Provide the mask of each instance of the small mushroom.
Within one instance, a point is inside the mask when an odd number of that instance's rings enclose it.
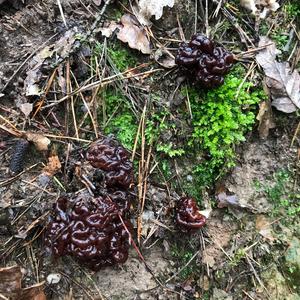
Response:
[[[224,48],[220,46],[216,46],[215,42],[214,42],[205,36],[200,34],[196,34],[192,36],[190,43],[182,43],[179,47],[175,60],[176,64],[178,65],[189,74],[198,82],[203,86],[207,88],[214,88],[222,85],[224,81],[224,77],[229,71],[234,61],[234,56]]]
[[[98,168],[105,171],[105,175],[106,185],[109,187],[115,187],[128,188],[133,181],[133,168],[132,163],[129,159],[128,153],[122,146],[118,145],[117,141],[109,137],[102,139],[97,141],[92,144],[88,150],[86,157],[93,167]]]
[[[182,197],[178,202],[176,209],[176,221],[182,231],[189,232],[194,232],[198,229],[204,226],[206,222],[206,217],[200,213],[195,199],[188,197]]]

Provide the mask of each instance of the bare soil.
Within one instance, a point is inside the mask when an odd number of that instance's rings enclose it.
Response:
[[[279,219],[268,219],[277,235],[272,241],[261,234],[255,225],[258,215],[271,213],[275,206],[263,191],[258,191],[255,184],[258,180],[261,186],[273,186],[273,175],[279,170],[290,168],[299,170],[299,138],[291,145],[298,123],[296,118],[278,114],[278,124],[267,139],[260,140],[256,131],[249,136],[247,142],[238,148],[238,164],[221,182],[238,197],[245,208],[218,208],[212,191],[208,191],[208,198],[213,210],[204,229],[191,236],[180,233],[175,226],[173,208],[180,195],[180,191],[169,190],[162,182],[152,182],[148,187],[145,206],[143,239],[140,246],[147,268],[133,247],[125,265],[105,268],[97,273],[87,270],[68,256],[55,260],[44,250],[43,233],[53,204],[64,191],[57,180],[43,175],[43,168],[47,164],[48,154],[30,147],[24,163],[24,172],[13,176],[9,171],[9,164],[17,138],[5,131],[0,130],[0,247],[1,267],[19,264],[25,272],[23,282],[26,287],[45,280],[45,292],[47,299],[192,299],[298,299],[287,274],[282,258],[293,236],[300,239],[300,231],[289,227],[289,235],[281,239],[288,228]],[[43,117],[32,120],[26,119],[20,110],[20,105],[29,101],[24,94],[24,81],[30,60],[43,47],[56,41],[66,31],[56,1],[52,0],[43,1],[33,0],[22,2],[8,0],[0,5],[0,91],[5,88],[0,94],[0,110],[2,115],[20,130],[44,131],[55,136],[60,135],[60,128],[44,123]],[[67,23],[76,25],[83,32],[87,31],[100,7],[87,0],[62,2]],[[158,36],[177,27],[176,14],[187,28],[185,33],[188,37],[193,30],[193,19],[189,17],[194,10],[194,1],[178,2],[176,8],[155,24]],[[86,143],[71,144],[74,141],[54,138],[62,164],[66,161],[67,153],[71,155],[70,161],[79,159]],[[177,84],[172,81],[176,73],[158,83],[148,80],[144,86],[159,87],[165,100],[176,88]],[[184,248],[196,255],[183,261],[173,254],[175,246]],[[47,281],[49,274],[61,274],[60,282],[53,284]],[[58,116],[58,122],[64,123],[64,106],[54,111]],[[198,270],[183,279],[181,273],[191,267]],[[70,190],[83,187],[82,183],[68,181]],[[41,77],[46,82],[52,71],[47,70]],[[60,179],[66,178],[68,174],[59,174]],[[134,210],[131,219],[136,220]],[[299,227],[299,219],[293,226]],[[80,138],[85,139],[85,134]]]

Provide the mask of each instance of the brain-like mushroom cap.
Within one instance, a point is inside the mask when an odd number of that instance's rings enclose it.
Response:
[[[206,217],[201,214],[200,213],[195,199],[187,197],[184,197],[179,200],[177,204],[176,211],[176,221],[180,228],[184,231],[188,231],[193,232],[202,227],[203,227],[206,222]]]
[[[124,148],[117,143],[114,139],[107,137],[107,138],[99,140],[93,143],[88,150],[86,156],[87,159],[91,164],[94,167],[105,171],[105,179],[107,187],[117,187],[128,188],[133,181],[133,169],[132,162],[129,160],[128,153]]]
[[[46,245],[56,257],[67,255],[72,256],[91,269],[96,271],[105,266],[123,263],[127,260],[129,244],[129,235],[127,230],[132,231],[132,225],[124,216],[125,206],[127,210],[128,204],[122,203],[123,210],[120,210],[120,203],[114,202],[114,200],[125,201],[123,195],[114,194],[113,196],[100,197],[94,198],[84,195],[80,195],[73,199],[69,199],[66,197],[59,198],[54,206],[54,210],[46,231]],[[123,219],[124,223],[122,223],[121,218]]]
[[[224,76],[228,73],[234,61],[234,56],[224,48],[220,46],[216,46],[213,41],[201,34],[196,34],[192,36],[190,43],[182,43],[179,47],[175,61],[178,65],[184,68],[192,77],[206,88],[214,88],[224,83]]]

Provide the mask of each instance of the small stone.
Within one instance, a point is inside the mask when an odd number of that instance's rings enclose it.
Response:
[[[61,275],[58,273],[52,273],[48,275],[46,281],[47,279],[47,283],[50,284],[55,284],[59,283],[59,282],[61,279]]]

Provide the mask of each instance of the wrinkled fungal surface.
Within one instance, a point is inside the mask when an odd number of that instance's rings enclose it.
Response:
[[[186,231],[193,232],[202,227],[203,227],[206,222],[206,217],[201,214],[200,213],[195,199],[187,197],[184,197],[179,200],[177,204],[176,211],[176,221],[182,231]]]
[[[224,48],[215,44],[214,42],[205,36],[200,34],[196,34],[192,36],[190,43],[182,43],[179,48],[176,57],[175,62],[186,71],[198,82],[203,86],[207,88],[214,88],[220,86],[224,81],[224,77],[229,71],[234,61],[234,56]]]
[[[71,256],[94,271],[98,271],[101,267],[123,263],[128,259],[129,235],[126,229],[132,232],[132,224],[126,219],[125,212],[129,210],[129,205],[126,200],[126,193],[121,191],[110,194],[105,197],[100,197],[94,198],[85,194],[80,195],[74,198],[60,197],[55,204],[50,221],[47,227],[45,242],[47,247],[52,253],[56,257],[67,255]],[[124,223],[122,223],[121,217]]]
[[[128,153],[122,146],[118,145],[117,141],[109,137],[102,139],[95,142],[91,145],[87,152],[86,158],[91,164],[94,167],[105,171],[105,182],[108,187],[117,187],[128,188],[133,181],[133,168],[132,163],[129,159]]]

